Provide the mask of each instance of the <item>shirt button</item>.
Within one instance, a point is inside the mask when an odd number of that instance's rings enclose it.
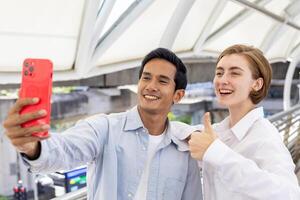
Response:
[[[130,193],[128,193],[128,197],[130,197],[131,199],[132,195],[131,193]]]
[[[136,132],[136,136],[137,135],[140,133]]]
[[[142,148],[145,152],[146,151],[146,147],[143,146]]]

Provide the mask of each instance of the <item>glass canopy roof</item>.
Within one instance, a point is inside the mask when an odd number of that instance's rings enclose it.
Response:
[[[161,47],[170,48],[186,61],[191,60],[215,59],[222,50],[228,46],[237,43],[249,44],[261,48],[271,62],[283,61],[300,57],[300,1],[296,0],[161,0],[31,0],[24,1],[16,0],[0,0],[0,84],[19,83],[20,79],[21,64],[26,57],[47,58],[53,61],[55,70],[54,81],[63,80],[72,80],[90,77],[135,67],[139,66],[140,61],[144,55],[154,48]]]

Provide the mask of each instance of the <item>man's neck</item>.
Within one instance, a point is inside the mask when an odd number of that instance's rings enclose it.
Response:
[[[157,114],[145,112],[139,109],[138,109],[141,119],[145,127],[147,128],[150,135],[159,135],[163,133],[166,127],[167,118],[167,114],[160,114],[162,113]]]

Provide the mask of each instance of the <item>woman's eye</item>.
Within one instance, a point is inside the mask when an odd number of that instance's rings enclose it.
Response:
[[[232,75],[236,76],[241,74],[237,72],[232,72]]]

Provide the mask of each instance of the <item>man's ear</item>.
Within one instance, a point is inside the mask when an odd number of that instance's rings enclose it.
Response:
[[[173,103],[177,103],[182,99],[185,94],[185,90],[183,89],[177,89],[174,94],[173,99]]]
[[[258,91],[262,88],[264,83],[263,78],[259,77],[261,78],[256,79],[252,88],[253,90],[257,92]]]

